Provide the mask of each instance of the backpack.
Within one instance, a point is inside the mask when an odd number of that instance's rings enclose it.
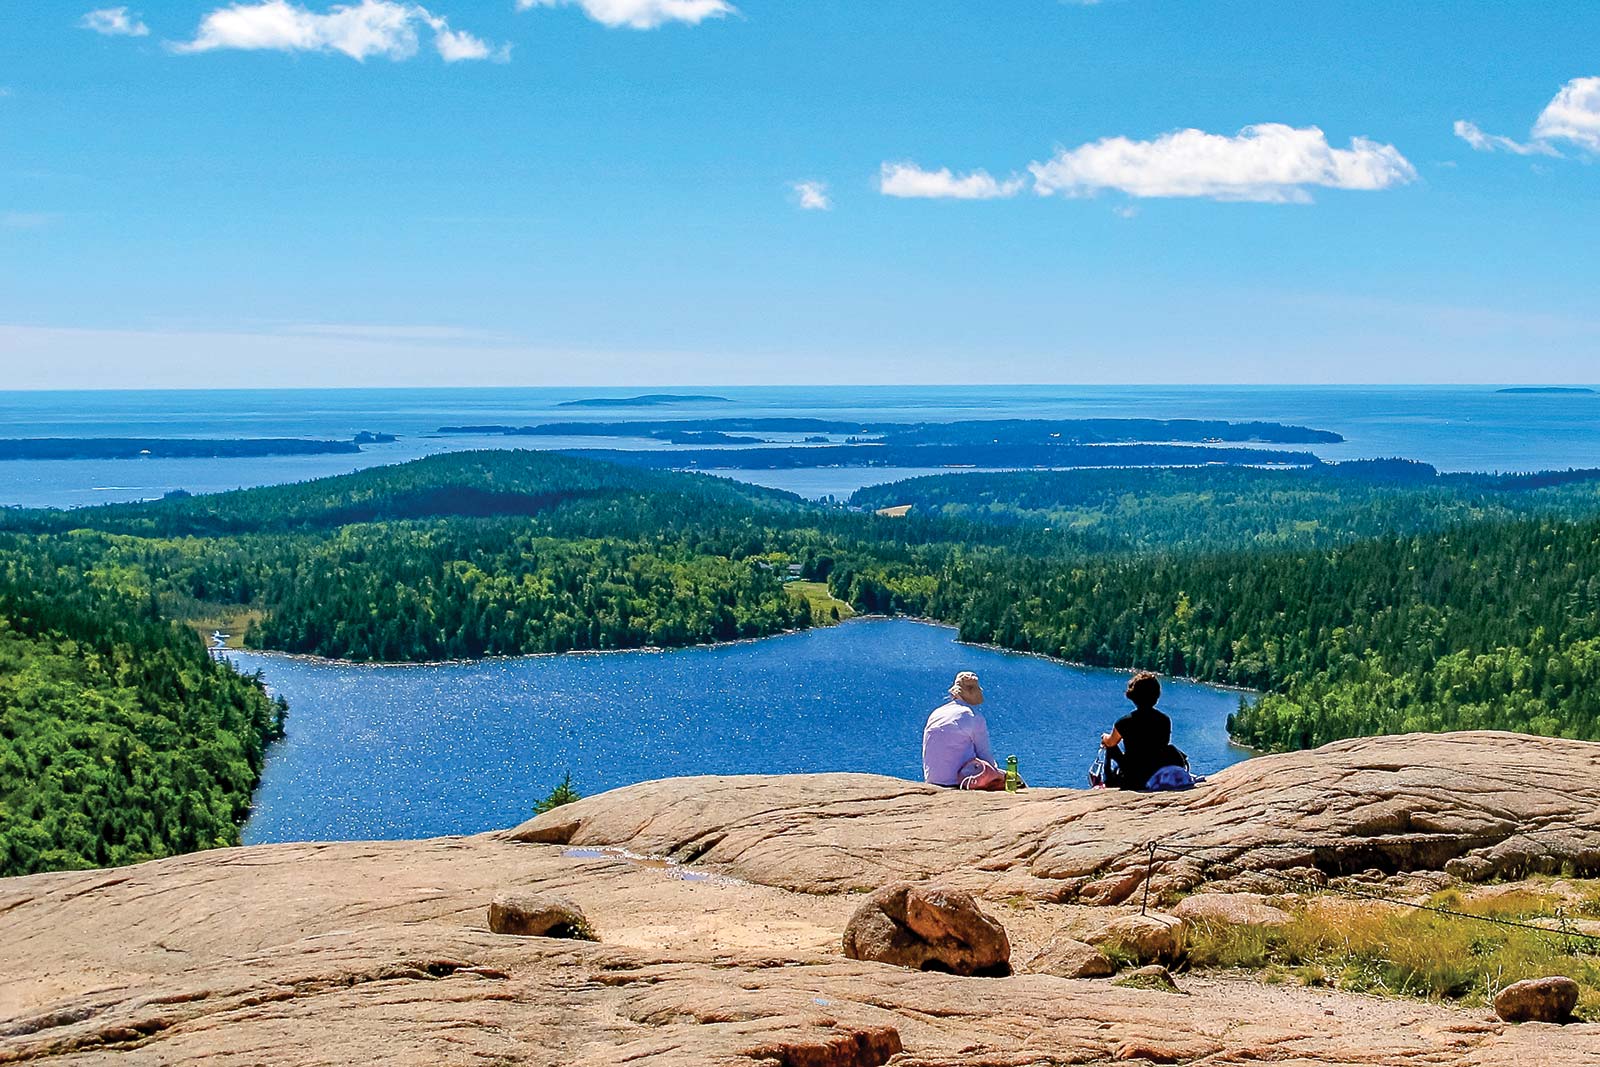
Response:
[[[1161,768],[1149,779],[1145,786],[1146,791],[1181,791],[1194,788],[1198,780],[1185,766],[1169,765]]]

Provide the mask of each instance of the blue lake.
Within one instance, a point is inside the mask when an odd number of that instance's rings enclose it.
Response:
[[[903,620],[857,620],[840,626],[741,644],[666,652],[582,654],[425,666],[364,666],[249,653],[232,654],[240,669],[260,672],[291,706],[286,740],[273,748],[244,837],[247,843],[299,840],[394,839],[475,832],[517,824],[568,770],[585,795],[644,780],[679,775],[859,771],[919,779],[922,724],[958,670],[978,671],[988,697],[984,709],[998,756],[1015,753],[1031,785],[1082,786],[1101,731],[1129,707],[1121,695],[1128,675],[960,644],[951,628]],[[1168,682],[1161,705],[1176,721],[1175,739],[1199,772],[1214,772],[1247,756],[1228,741],[1225,723],[1240,694],[1192,683]]]

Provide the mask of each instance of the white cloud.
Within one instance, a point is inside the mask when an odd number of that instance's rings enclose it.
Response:
[[[983,170],[976,170],[964,175],[956,175],[948,168],[928,172],[912,162],[890,163],[886,162],[881,165],[879,188],[883,195],[900,198],[984,200],[1013,197],[1020,191],[1023,185],[1022,179],[1014,177],[1001,182]]]
[[[1532,133],[1536,139],[1569,141],[1591,152],[1600,153],[1600,77],[1584,77],[1570,80],[1538,117]]]
[[[809,180],[794,182],[791,187],[797,199],[798,205],[801,209],[811,211],[828,211],[833,207],[826,182]]]
[[[468,32],[450,30],[447,20],[418,5],[387,0],[361,0],[357,3],[332,6],[326,13],[317,13],[287,0],[262,0],[258,2],[242,2],[210,12],[203,19],[192,41],[176,44],[173,50],[187,54],[225,49],[246,50],[339,52],[359,61],[374,57],[405,61],[419,51],[419,29],[430,30],[437,53],[447,62],[475,59],[506,59],[510,48],[495,49]]]
[[[579,6],[591,19],[612,28],[653,29],[669,22],[681,22],[696,25],[710,18],[718,18],[737,13],[737,9],[725,0],[517,0],[518,10],[528,10],[536,7]]]
[[[150,31],[138,16],[130,14],[126,6],[93,10],[84,15],[78,24],[82,28],[109,36],[147,36]]]
[[[1503,151],[1519,155],[1559,155],[1556,149],[1547,142],[1537,140],[1525,143],[1518,142],[1508,137],[1486,133],[1474,123],[1466,120],[1457,120],[1454,125],[1454,134],[1478,151],[1489,152]]]
[[[1486,152],[1502,151],[1522,155],[1540,155],[1558,157],[1563,155],[1552,142],[1565,141],[1592,153],[1600,153],[1600,77],[1581,77],[1568,81],[1536,119],[1529,142],[1518,142],[1511,138],[1486,133],[1471,121],[1459,120],[1454,124],[1454,133],[1476,150]]]
[[[1116,136],[1058,152],[1051,160],[1029,165],[1039,195],[1089,196],[1103,189],[1115,189],[1136,197],[1189,197],[1281,203],[1311,201],[1309,186],[1354,190],[1377,190],[1414,181],[1417,171],[1395,147],[1357,137],[1348,149],[1332,148],[1321,129],[1271,123],[1249,126],[1233,137],[1191,129],[1176,131],[1145,142]]]

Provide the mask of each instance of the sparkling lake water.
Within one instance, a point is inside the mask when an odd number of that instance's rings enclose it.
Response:
[[[954,629],[914,621],[870,619],[748,643],[672,651],[561,655],[427,666],[363,666],[251,653],[230,654],[241,670],[257,671],[291,703],[286,740],[272,749],[244,840],[251,843],[303,840],[392,839],[471,833],[516,825],[568,770],[584,795],[650,779],[682,775],[859,771],[921,780],[920,741],[923,724],[958,670],[978,671],[986,692],[985,714],[998,758],[1015,753],[1030,785],[1082,787],[1101,732],[1130,707],[1122,696],[1128,675],[957,643]],[[1241,694],[1193,683],[1168,682],[1161,702],[1197,772],[1211,773],[1248,755],[1227,741],[1226,722]]]

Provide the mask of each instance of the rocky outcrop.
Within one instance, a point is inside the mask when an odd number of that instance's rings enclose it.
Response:
[[[1157,890],[1181,890],[1230,881],[1265,893],[1358,872],[1443,871],[1452,861],[1465,879],[1568,869],[1584,874],[1600,873],[1600,745],[1489,732],[1347,740],[1318,750],[1257,759],[1231,767],[1195,791],[1159,794],[1038,789],[1016,794],[972,794],[863,774],[706,778],[646,783],[555,810],[506,834],[514,841],[616,846],[716,867],[738,878],[806,893],[835,893],[932,878],[996,898],[1020,893],[1042,901],[1112,904],[1130,900],[1152,873]],[[1540,767],[1538,787],[1533,789],[1527,768]]]
[[[413,842],[283,845],[221,850],[120,869],[0,880],[0,1063],[135,1067],[206,1062],[217,1067],[395,1064],[404,1067],[607,1065],[893,1064],[897,1067],[1150,1062],[1463,1067],[1591,1065],[1600,1025],[1519,1026],[1488,1018],[1486,1011],[1193,974],[1178,976],[1185,996],[1056,975],[1029,963],[1008,979],[975,979],[845,958],[840,938],[867,893],[906,879],[967,891],[1005,930],[1015,960],[1036,961],[1052,946],[1135,911],[1146,881],[1209,890],[1287,874],[1336,880],[1374,868],[1375,886],[1397,871],[1434,885],[1449,858],[1498,856],[1505,843],[1538,842],[1581,868],[1600,844],[1600,746],[1486,735],[1347,742],[1320,753],[1266,758],[1229,770],[1195,793],[1143,796],[1034,790],[1021,794],[963,794],[867,776],[682,780],[642,785],[561,809],[507,834]],[[579,902],[604,943],[492,933],[485,905],[499,894],[560,896]],[[1221,867],[1149,855],[1149,839],[1204,844]],[[631,854],[671,856],[688,871],[601,850],[625,845]],[[1530,765],[1541,766],[1543,792],[1522,788]]]
[[[846,958],[886,963],[918,970],[936,970],[964,976],[1002,977],[1010,974],[1010,944],[1003,925],[984,913],[969,894],[936,886],[896,883],[872,893],[850,918],[843,935],[842,948]]]
[[[1579,1000],[1580,990],[1577,982],[1565,977],[1547,977],[1516,982],[1501,990],[1494,998],[1494,1007],[1500,1018],[1513,1023],[1530,1022],[1563,1023],[1570,1020]]]

